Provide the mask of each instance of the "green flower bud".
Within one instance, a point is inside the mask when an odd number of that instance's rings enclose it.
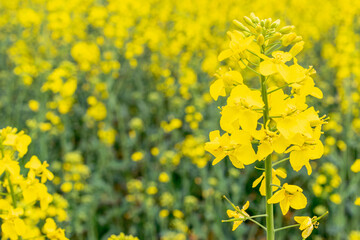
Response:
[[[261,34],[260,34],[257,39],[257,43],[260,47],[261,46],[264,44],[264,40],[265,40],[263,35]]]
[[[293,43],[296,43],[301,41],[304,39],[300,36],[297,36],[293,41]]]
[[[265,27],[265,20],[261,20],[260,23],[261,26],[264,27]]]
[[[280,39],[282,35],[281,33],[277,32],[269,39],[269,44],[270,44]]]
[[[292,32],[292,33],[287,34],[282,37],[282,44],[283,46],[287,46],[291,44],[295,39],[296,38],[296,34]]]
[[[270,27],[271,28],[277,28],[280,24],[280,19],[278,19],[272,23]]]
[[[243,31],[251,31],[249,29],[240,22],[237,20],[233,20],[234,25],[241,29]]]
[[[286,26],[282,28],[278,31],[283,34],[287,34],[294,30],[294,26]]]
[[[265,22],[265,27],[266,29],[270,28],[272,21],[272,19],[270,18],[268,19],[266,19]]]
[[[262,33],[262,27],[258,24],[255,29],[255,30],[258,34]]]
[[[251,26],[254,27],[254,24],[250,18],[246,16],[243,17],[243,18],[245,22],[246,23]]]
[[[256,24],[257,23],[259,23],[259,18],[257,17],[256,16],[253,12],[251,13],[250,14],[250,18],[252,21],[252,22]]]

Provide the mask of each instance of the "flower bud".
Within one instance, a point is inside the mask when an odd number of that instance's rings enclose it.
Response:
[[[294,31],[294,26],[286,26],[282,28],[279,30],[280,33],[285,34],[290,33],[293,29]]]
[[[265,27],[266,29],[270,28],[272,21],[272,19],[270,18],[268,19],[266,19],[265,22]]]
[[[263,35],[261,34],[260,34],[257,39],[257,43],[260,47],[261,46],[264,44],[264,40],[265,40]]]
[[[260,22],[259,18],[257,17],[256,16],[253,12],[250,14],[250,20],[251,18],[252,22],[256,24]]]
[[[280,39],[282,35],[281,33],[277,32],[272,36],[271,37],[269,40],[269,44],[270,44]]]
[[[265,20],[261,20],[260,23],[261,26],[264,27],[265,27]]]
[[[301,41],[297,43],[290,49],[289,53],[294,57],[302,50],[304,45],[304,41]]]
[[[272,23],[270,27],[271,28],[277,28],[280,24],[280,19],[278,19]]]
[[[254,27],[254,24],[250,18],[246,16],[243,17],[243,18],[245,22],[246,23],[251,26]]]
[[[262,27],[258,24],[255,29],[256,33],[258,33],[258,34],[262,33]]]
[[[233,20],[234,25],[235,25],[239,28],[241,29],[239,30],[246,31],[251,31],[249,29],[240,22],[237,20]]]
[[[297,36],[293,41],[293,43],[296,43],[302,41],[303,38],[301,36]]]
[[[287,46],[291,44],[294,40],[296,37],[296,33],[292,33],[294,32],[287,34],[282,37],[282,44],[283,46]]]

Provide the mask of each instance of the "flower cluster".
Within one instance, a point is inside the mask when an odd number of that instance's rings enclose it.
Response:
[[[280,203],[281,210],[284,216],[288,212],[290,207],[294,209],[302,209],[306,207],[307,200],[300,187],[286,183],[281,186],[279,178],[286,178],[286,174],[279,169],[274,168],[280,164],[289,163],[293,170],[298,172],[305,167],[309,176],[312,172],[311,160],[319,159],[324,154],[324,147],[320,139],[322,126],[326,121],[325,116],[320,117],[318,111],[307,104],[307,97],[311,96],[321,99],[323,95],[320,89],[316,87],[313,78],[315,71],[312,66],[305,68],[298,64],[297,56],[303,48],[304,44],[302,37],[295,34],[293,25],[279,28],[280,20],[273,21],[269,19],[261,20],[252,13],[250,17],[243,17],[246,25],[234,19],[234,24],[240,29],[227,32],[230,39],[229,48],[221,52],[218,57],[219,61],[229,60],[232,67],[227,70],[220,69],[215,80],[210,87],[210,94],[216,101],[220,96],[227,97],[226,105],[221,108],[220,127],[226,132],[221,135],[219,129],[210,133],[210,142],[205,143],[205,149],[215,156],[213,166],[228,156],[233,166],[240,168],[256,163],[258,165],[263,164],[264,173],[253,183],[254,188],[261,182],[260,193],[267,198],[267,229],[268,239],[273,239],[273,223],[269,225],[273,216],[272,204]],[[254,74],[260,78],[260,90],[254,89],[244,80],[243,74]],[[273,164],[270,156],[274,153],[289,156]],[[239,218],[238,213],[232,212],[229,216]],[[289,44],[293,46],[287,51],[279,49],[288,49]],[[243,220],[250,218],[247,214]],[[236,221],[239,225],[242,221]]]
[[[26,174],[22,174],[20,170],[21,166],[20,161],[28,151],[28,147],[31,142],[31,138],[22,131],[18,132],[15,128],[8,127],[0,130],[0,173],[3,177],[1,183],[3,185],[0,202],[2,225],[1,224],[2,237],[6,239],[42,239],[46,236],[48,239],[59,240],[67,240],[64,230],[58,227],[53,218],[56,217],[59,221],[63,221],[67,219],[66,212],[62,209],[68,206],[60,196],[50,194],[45,183],[54,179],[53,173],[48,169],[49,165],[46,161],[42,162],[36,156],[32,156],[29,161],[25,163],[24,167],[28,170]]]

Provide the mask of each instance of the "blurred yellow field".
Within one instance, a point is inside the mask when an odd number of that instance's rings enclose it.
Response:
[[[360,240],[360,104],[360,1],[306,1],[271,0],[267,1],[142,0],[0,0],[0,183],[0,219],[2,239],[56,239],[165,240],[270,239]]]

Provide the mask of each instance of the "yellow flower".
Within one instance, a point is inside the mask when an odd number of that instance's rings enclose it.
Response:
[[[255,38],[254,36],[250,36],[246,38],[245,38],[241,32],[237,31],[227,32],[230,36],[231,40],[229,45],[229,49],[227,49],[221,52],[218,57],[218,60],[221,61],[231,57],[237,60],[242,59],[248,59],[246,50],[249,49],[251,44]],[[242,66],[242,64],[239,65]]]
[[[330,195],[330,200],[334,203],[338,205],[339,204],[342,202],[341,196],[337,193],[333,193],[335,194]]]
[[[1,226],[1,229],[4,235],[8,236],[11,239],[18,239],[19,236],[23,236],[24,235],[26,230],[26,226],[24,222],[21,218],[19,218],[23,213],[23,209],[19,208],[14,209],[12,208],[8,210],[7,214],[4,214],[0,215],[0,216],[3,220],[3,222]]]
[[[229,218],[235,218],[240,220],[234,221],[234,222],[233,226],[232,231],[235,231],[242,222],[246,220],[247,217],[250,217],[248,213],[244,212],[248,209],[249,205],[249,201],[247,201],[241,210],[238,206],[236,206],[237,210],[236,211],[232,210],[227,210],[227,214]]]
[[[20,174],[20,167],[18,162],[11,159],[10,153],[6,151],[3,157],[0,161],[0,175],[1,175],[6,171],[10,173],[12,175],[16,176]]]
[[[234,131],[230,137],[228,133],[226,133],[221,136],[218,130],[210,132],[210,142],[205,143],[205,150],[216,156],[212,164],[214,165],[221,161],[225,156],[229,156],[229,158],[233,165],[237,168],[244,168],[244,164],[247,165],[251,164],[256,161],[256,156],[251,144],[251,136],[247,132],[239,130],[235,132]]]
[[[360,197],[357,197],[354,203],[355,205],[360,206]]]
[[[261,57],[265,60],[261,62],[259,66],[259,70],[262,75],[267,76],[277,73],[279,73],[283,76],[287,74],[287,70],[288,66],[285,63],[291,60],[293,57],[291,53],[280,51],[274,51],[272,54],[273,58],[270,58],[262,54],[261,53]]]
[[[50,165],[46,162],[48,161],[45,161],[41,164],[40,160],[35,156],[32,156],[30,160],[30,161],[25,164],[25,168],[29,168],[30,169],[28,175],[28,176],[30,179],[34,179],[36,175],[37,176],[41,176],[41,183],[45,183],[49,178],[50,182],[54,177],[53,173],[46,168]]]
[[[261,184],[259,190],[261,195],[264,196],[266,195],[265,180],[266,182],[265,171],[261,176],[254,181],[252,187],[255,188],[261,181]],[[278,185],[282,184],[281,183],[278,177],[278,176],[282,178],[286,178],[287,174],[281,170],[279,169],[275,169],[277,170],[272,169],[272,184]],[[278,189],[278,187],[274,186],[272,186],[272,191],[274,191]]]
[[[144,154],[141,152],[136,152],[131,155],[131,159],[136,162],[142,160],[144,158]]]
[[[294,208],[295,209],[301,209],[305,208],[307,204],[307,200],[303,193],[302,194],[303,190],[299,187],[295,185],[290,185],[286,183],[285,183],[280,190],[275,193],[268,201],[269,205],[270,204],[280,203],[280,207],[283,214],[284,215],[288,212],[290,207]]]
[[[290,154],[290,163],[292,167],[295,171],[299,171],[303,166],[305,166],[309,176],[312,172],[312,169],[310,164],[309,161],[312,160],[321,158],[324,152],[324,148],[322,142],[319,140],[315,140],[317,141],[306,142],[301,146],[297,146],[295,145],[291,147],[286,151],[291,153]]]
[[[351,168],[351,172],[352,170],[355,174],[356,173],[360,172],[360,159],[358,159],[352,164]]]
[[[221,112],[222,116],[220,120],[220,125],[222,129],[230,133],[241,128],[251,133],[255,131],[257,127],[257,121],[262,117],[262,113],[255,110],[260,109],[265,105],[262,100],[260,91],[256,90],[250,90],[247,86],[243,85],[239,85],[232,90],[230,95],[227,101],[227,106],[223,107]]]
[[[216,101],[217,100],[219,96],[226,96],[226,89],[228,89],[236,85],[242,84],[243,83],[243,79],[241,74],[237,71],[221,71],[221,70],[215,75],[219,78],[213,82],[210,87],[210,94],[212,98]]]
[[[28,103],[29,108],[33,111],[36,112],[39,110],[39,102],[35,100],[30,100]]]
[[[11,133],[7,134],[5,139],[2,144],[6,146],[11,146],[15,148],[19,153],[19,157],[21,158],[22,157],[27,153],[29,144],[31,143],[31,137],[25,134],[22,131],[17,134]]]
[[[159,181],[165,183],[169,181],[169,175],[165,172],[161,172],[159,176]]]
[[[310,217],[304,216],[295,216],[294,219],[296,222],[300,224],[300,226],[299,228],[302,232],[302,238],[305,239],[309,237],[313,230],[313,229],[318,227],[318,222],[316,221],[313,222],[313,219],[317,218],[315,216],[312,220]]]
[[[68,240],[68,238],[66,238],[64,230],[60,228],[57,228],[56,224],[54,220],[50,218],[47,218],[43,227],[43,231],[50,240]]]

